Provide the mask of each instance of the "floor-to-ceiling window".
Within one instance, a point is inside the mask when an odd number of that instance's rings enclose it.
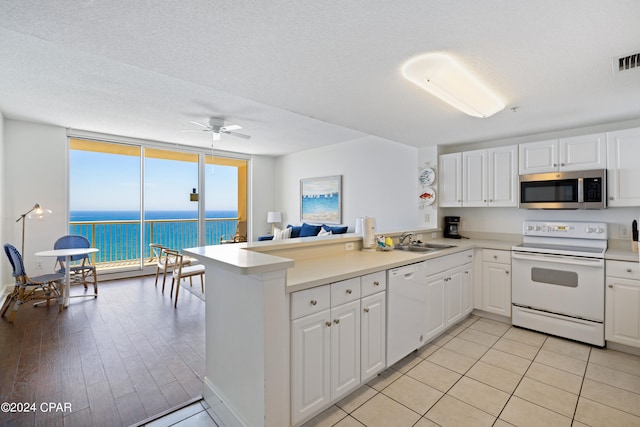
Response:
[[[86,235],[99,250],[95,260],[99,268],[141,268],[150,261],[149,242],[159,243],[178,250],[189,247],[239,241],[246,237],[247,211],[247,159],[207,155],[202,152],[160,148],[156,146],[134,145],[70,138],[69,171],[70,217],[70,233]]]

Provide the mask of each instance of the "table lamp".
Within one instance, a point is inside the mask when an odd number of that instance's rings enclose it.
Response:
[[[269,211],[268,214],[267,219],[267,223],[271,224],[272,226],[271,234],[274,234],[275,225],[276,223],[280,223],[282,220],[281,212]]]
[[[37,202],[31,209],[20,216],[16,221],[17,222],[22,221],[22,235],[21,254],[24,259],[24,248],[25,226],[25,217],[29,219],[38,219],[43,220],[47,216],[53,213],[51,210],[43,208]]]

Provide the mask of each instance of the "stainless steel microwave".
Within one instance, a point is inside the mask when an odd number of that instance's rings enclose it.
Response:
[[[520,196],[519,207],[526,209],[602,209],[606,208],[606,170],[594,170],[520,175]]]

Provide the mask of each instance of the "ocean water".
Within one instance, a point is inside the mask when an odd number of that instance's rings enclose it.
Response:
[[[158,243],[177,250],[185,248],[199,246],[197,212],[193,211],[145,211],[144,230],[140,228],[139,211],[102,211],[71,211],[69,233],[86,236],[99,251],[94,259],[98,263],[111,263],[125,261],[140,260],[141,254],[145,258],[150,258],[149,243]],[[222,237],[226,239],[235,235],[237,223],[237,211],[206,211],[206,219],[222,219],[211,221],[205,221],[205,245],[219,244]]]

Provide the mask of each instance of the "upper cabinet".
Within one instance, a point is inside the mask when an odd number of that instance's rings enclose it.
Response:
[[[606,134],[601,133],[558,139],[519,144],[519,173],[524,174],[600,169],[606,169],[607,163]]]
[[[518,180],[517,167],[517,145],[479,150],[467,151],[462,153],[462,206],[469,207],[482,207],[486,206],[497,207],[516,207],[518,202],[517,197]]]
[[[640,157],[640,128],[610,132],[607,135],[607,167],[608,171],[607,175],[608,187],[608,206],[614,207],[621,206],[640,206],[640,168],[637,161]]]
[[[452,153],[439,156],[439,186],[438,205],[441,207],[458,207],[462,206],[462,153]]]

